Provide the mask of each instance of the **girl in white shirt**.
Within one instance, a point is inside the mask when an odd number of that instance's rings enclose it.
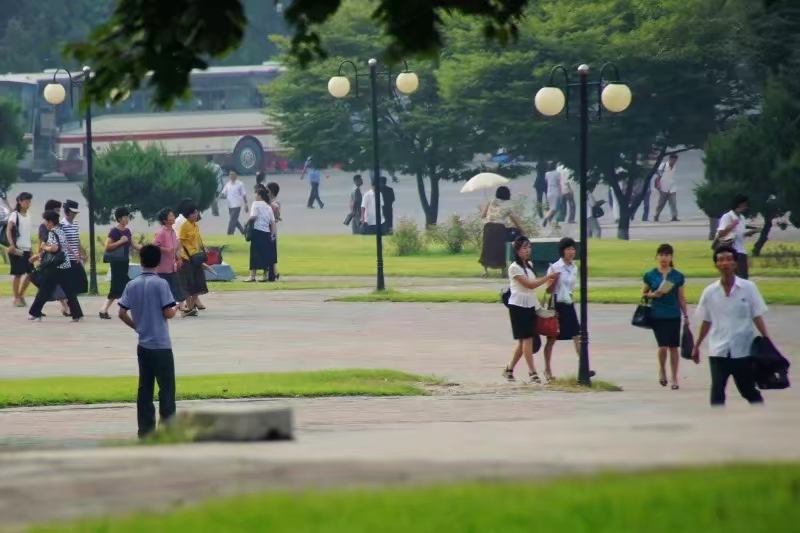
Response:
[[[249,222],[252,226],[250,233],[250,278],[246,281],[251,282],[256,281],[256,273],[259,269],[264,271],[264,275],[260,281],[264,282],[269,281],[268,273],[274,263],[274,248],[272,242],[275,237],[275,219],[272,207],[268,204],[269,194],[266,188],[262,186],[257,189],[255,201],[251,205]]]
[[[22,192],[17,196],[15,210],[9,215],[6,227],[7,237],[10,246],[8,250],[10,266],[10,274],[12,278],[12,287],[14,299],[13,307],[26,307],[25,294],[30,282],[29,275],[33,269],[30,261],[32,246],[32,225],[28,211],[32,200],[32,195],[27,192]]]
[[[510,293],[508,301],[508,306],[513,337],[517,342],[510,364],[503,370],[503,376],[509,381],[515,381],[513,371],[520,358],[524,356],[529,370],[529,377],[530,381],[537,384],[541,382],[534,365],[533,356],[533,347],[535,334],[536,308],[538,304],[535,289],[559,278],[557,273],[552,273],[540,279],[536,279],[530,259],[531,245],[527,237],[520,236],[513,242],[514,256],[514,262],[508,267],[509,285]]]

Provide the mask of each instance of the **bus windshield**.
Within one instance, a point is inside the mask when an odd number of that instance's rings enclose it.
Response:
[[[6,99],[11,101],[19,107],[21,112],[24,131],[25,134],[32,134],[34,130],[35,106],[37,95],[37,84],[34,82],[23,82],[0,80],[0,99]]]

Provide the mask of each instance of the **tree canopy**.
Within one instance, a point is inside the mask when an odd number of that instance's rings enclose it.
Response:
[[[18,174],[17,163],[24,155],[28,149],[23,137],[24,133],[20,120],[19,110],[15,103],[4,99],[0,99],[0,147],[0,192],[7,192],[16,181]]]

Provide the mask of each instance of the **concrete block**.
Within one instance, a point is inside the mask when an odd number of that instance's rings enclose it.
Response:
[[[213,274],[207,271],[205,272],[206,280],[207,282],[220,281],[232,281],[236,279],[236,276],[231,266],[225,262],[219,265],[211,265],[214,272]],[[129,278],[134,279],[140,275],[141,271],[141,266],[138,264],[130,264],[129,269]],[[105,277],[105,281],[110,281],[111,275],[109,270]]]
[[[226,442],[245,442],[293,439],[293,416],[290,408],[267,408],[251,406],[221,406],[205,407],[179,411],[167,424],[167,432],[181,432],[187,439],[199,442],[219,441]]]

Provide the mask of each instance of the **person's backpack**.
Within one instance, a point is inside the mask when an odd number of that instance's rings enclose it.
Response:
[[[10,247],[12,243],[8,239],[7,229],[10,220],[13,213],[9,217],[4,220],[0,221],[0,245],[6,247]],[[12,238],[15,244],[19,234],[18,222],[16,222],[12,234]]]

